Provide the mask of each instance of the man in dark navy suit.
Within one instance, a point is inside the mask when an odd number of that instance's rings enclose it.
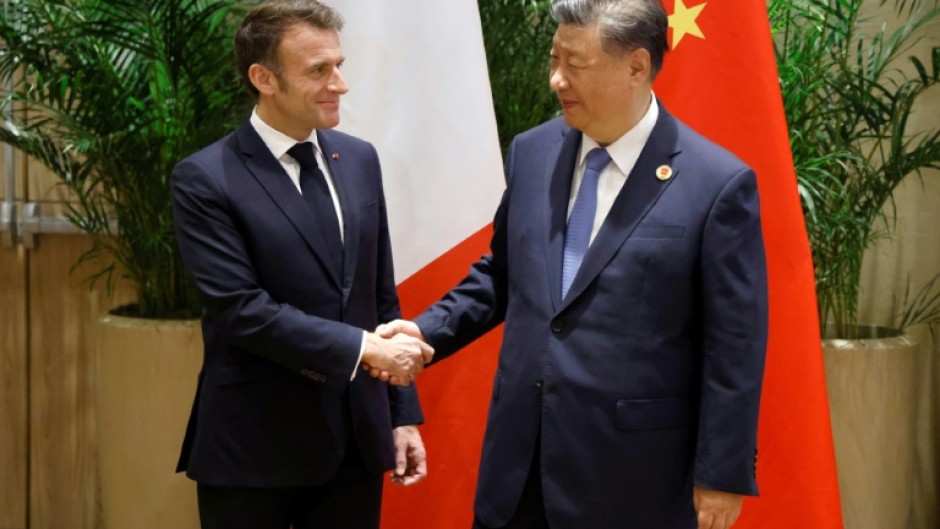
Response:
[[[452,291],[413,322],[396,321],[380,329],[379,333],[406,332],[426,340],[444,358],[504,321],[506,325],[493,389],[475,503],[476,529],[725,529],[736,521],[745,495],[755,495],[756,435],[767,331],[766,275],[755,174],[738,159],[673,118],[652,93],[652,82],[661,67],[666,49],[667,18],[659,0],[553,0],[552,13],[559,25],[553,40],[550,84],[562,105],[563,116],[521,134],[513,142],[506,161],[508,186],[495,216],[491,250]]]
[[[237,65],[257,104],[249,120],[230,135],[181,162],[174,170],[172,186],[177,234],[186,266],[204,298],[204,363],[178,469],[197,481],[200,513],[203,528],[308,529],[378,529],[383,472],[394,467],[393,481],[410,485],[426,475],[424,448],[416,426],[423,420],[412,381],[434,351],[409,335],[383,338],[364,330],[400,316],[394,278],[380,168],[375,148],[362,140],[331,130],[339,121],[339,99],[348,89],[339,68],[344,60],[338,34],[343,22],[338,12],[313,0],[274,0],[258,6],[245,18],[235,38]],[[364,362],[392,373],[399,387],[356,373]]]

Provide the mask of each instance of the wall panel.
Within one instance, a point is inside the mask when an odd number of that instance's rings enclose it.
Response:
[[[5,248],[0,248],[0,528],[22,529],[26,527],[28,482],[27,477],[28,432],[27,427],[28,405],[27,395],[28,381],[27,372],[25,251],[21,248]]]
[[[27,457],[28,451],[28,379],[26,269],[26,252],[19,246],[0,246],[0,528],[21,529],[27,527],[28,491]],[[14,196],[7,197],[6,174],[6,148],[0,148],[0,200],[18,200],[24,197],[24,157],[20,154],[14,154]]]
[[[30,252],[29,266],[30,330],[31,367],[30,380],[31,407],[30,419],[32,434],[30,456],[30,529],[92,529],[100,526],[99,519],[94,404],[95,370],[93,344],[96,320],[112,306],[102,283],[91,290],[83,280],[93,268],[83,267],[73,272],[69,270],[91,242],[87,236],[65,235],[42,235],[38,248]],[[127,300],[127,291],[116,292],[118,300]]]

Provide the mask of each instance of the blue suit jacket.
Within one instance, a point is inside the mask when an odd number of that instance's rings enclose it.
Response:
[[[400,315],[394,279],[378,155],[370,144],[336,131],[317,132],[340,199],[345,233],[343,273],[331,268],[316,217],[251,125],[245,122],[237,131],[181,162],[173,172],[172,188],[177,235],[185,264],[204,299],[203,330],[206,354],[178,468],[200,483],[228,486],[277,487],[319,484],[331,478],[338,469],[347,445],[343,414],[347,414],[366,465],[376,473],[394,467],[391,427],[422,422],[414,388],[397,389],[363,374],[348,382],[358,360],[363,331]]]
[[[495,217],[491,253],[476,264],[463,282],[416,320],[442,359],[504,320],[505,326],[483,448],[475,509],[482,522],[498,528],[511,517],[519,500],[540,435],[540,467],[548,520],[554,529],[614,528],[665,529],[696,527],[691,498],[693,484],[744,494],[755,494],[756,431],[767,330],[766,275],[755,174],[731,154],[685,127],[662,108],[655,128],[587,254],[566,298],[560,298],[562,258],[570,185],[582,134],[557,119],[522,134],[513,141],[507,161],[508,186]],[[672,177],[662,181],[654,175],[662,164],[672,167]]]

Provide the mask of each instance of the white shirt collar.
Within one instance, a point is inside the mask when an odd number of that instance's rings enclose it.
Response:
[[[298,141],[280,131],[275,129],[263,121],[257,114],[257,107],[252,112],[250,119],[251,124],[262,140],[275,157],[280,160]],[[316,154],[321,152],[315,128],[313,129],[304,141],[313,143]]]
[[[629,174],[636,162],[637,158],[645,145],[657,121],[659,112],[658,105],[655,97],[651,92],[651,102],[647,111],[637,124],[615,141],[606,147],[611,159],[625,176]],[[582,138],[581,150],[579,160],[579,167],[583,164],[588,153],[593,149],[600,146],[596,140],[584,134]]]

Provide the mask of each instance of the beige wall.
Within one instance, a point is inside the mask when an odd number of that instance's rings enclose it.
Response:
[[[78,258],[91,244],[85,235],[40,235],[36,249],[0,247],[0,529],[94,529],[101,526],[97,474],[94,406],[95,370],[92,353],[92,336],[97,318],[112,306],[102,283],[92,289],[82,281],[95,265],[70,270]],[[24,163],[24,156],[16,154],[17,199],[57,206],[58,198],[57,179],[36,162]],[[130,294],[126,288],[118,288],[114,303],[127,301]],[[56,213],[52,207],[44,209],[44,216]]]
[[[898,223],[895,239],[883,241],[866,255],[863,268],[863,289],[860,306],[860,317],[862,321],[885,325],[895,321],[894,315],[901,311],[901,301],[909,275],[912,288],[919,287],[940,271],[940,170],[925,175],[924,187],[915,179],[906,180],[897,193]],[[911,330],[920,339],[918,400],[919,406],[916,423],[914,496],[912,504],[914,524],[913,529],[940,529],[940,423],[940,341],[933,338],[926,328],[920,327]],[[940,116],[940,92],[933,97],[933,116]]]
[[[895,236],[889,240],[883,240],[866,254],[863,265],[860,319],[864,322],[890,326],[900,311],[908,278],[913,289],[917,289],[940,271],[940,171],[925,171],[922,185],[916,176],[908,177],[895,194],[898,215]],[[915,479],[912,505],[913,513],[912,529],[940,529],[940,340],[934,339],[925,327],[911,329],[920,340],[918,402],[915,447]],[[917,107],[912,129],[916,131],[938,126],[940,122],[940,86],[923,96]],[[929,61],[928,48],[940,44],[940,22],[924,33],[927,39],[920,42],[911,52]],[[874,22],[879,23],[886,18],[883,13],[873,10]]]
[[[27,357],[26,342],[27,328],[25,308],[26,292],[25,251],[20,247],[9,248],[0,246],[0,528],[26,528],[27,463],[28,443],[27,431],[28,409]],[[0,147],[0,168],[3,167],[4,150]],[[0,198],[5,198],[5,189],[0,185]]]

